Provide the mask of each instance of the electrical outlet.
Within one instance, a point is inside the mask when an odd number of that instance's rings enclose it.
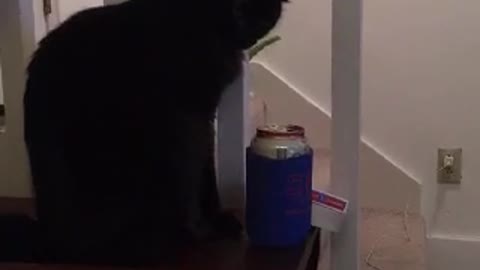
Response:
[[[439,149],[438,154],[437,173],[438,183],[443,184],[460,184],[462,179],[462,148],[456,149]]]

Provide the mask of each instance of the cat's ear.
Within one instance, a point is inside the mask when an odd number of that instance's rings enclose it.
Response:
[[[237,35],[240,49],[247,49],[257,43],[257,41],[269,33],[274,28],[281,16],[284,3],[289,2],[289,0],[237,0],[235,9],[238,30]]]

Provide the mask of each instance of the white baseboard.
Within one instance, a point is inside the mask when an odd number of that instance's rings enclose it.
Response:
[[[427,263],[428,267],[427,270],[476,270],[480,269],[480,236],[462,236],[440,235],[434,235],[427,237]]]

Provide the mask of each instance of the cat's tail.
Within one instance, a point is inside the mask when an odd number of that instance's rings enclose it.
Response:
[[[34,261],[37,225],[35,220],[25,215],[0,215],[0,262],[30,262]]]

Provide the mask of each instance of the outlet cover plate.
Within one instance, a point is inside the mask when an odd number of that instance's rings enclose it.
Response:
[[[463,150],[461,148],[449,149],[444,149],[442,148],[438,150],[437,176],[438,184],[461,184],[462,178],[462,154]],[[446,155],[450,155],[454,157],[453,167],[451,171],[443,169],[444,165],[444,159]]]

